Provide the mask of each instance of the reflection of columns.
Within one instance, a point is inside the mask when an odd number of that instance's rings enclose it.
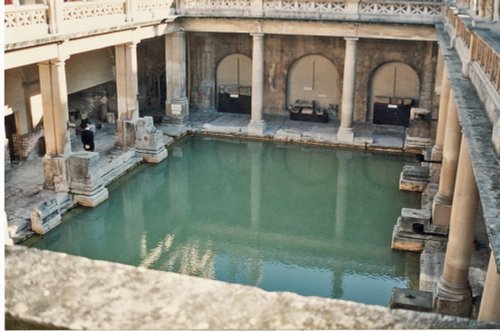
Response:
[[[340,141],[350,142],[354,141],[354,132],[352,126],[353,121],[354,103],[355,81],[356,59],[356,47],[358,38],[344,38],[346,41],[346,47],[344,65],[343,92],[342,90],[341,120],[340,127],[336,137]]]
[[[262,142],[248,142],[248,147],[251,152],[251,179],[250,205],[251,223],[251,227],[253,230],[257,230],[259,225],[261,210],[261,198],[262,190],[261,186],[262,170],[262,151],[263,147]]]
[[[115,46],[116,68],[117,100],[118,119],[117,132],[118,144],[124,147],[129,147],[134,146],[135,140],[133,125],[129,126],[126,122],[134,122],[138,117],[138,97],[137,62],[136,43],[130,43],[128,44]]]
[[[248,132],[252,134],[263,134],[266,126],[262,116],[263,110],[264,86],[264,33],[252,33],[253,39],[252,69],[252,85],[251,108],[251,120],[248,126]]]
[[[46,153],[44,161],[45,186],[60,191],[68,191],[68,184],[66,160],[71,151],[71,145],[68,124],[69,117],[68,113],[67,90],[65,67],[65,59],[60,59],[39,63],[40,86],[43,105],[43,119],[45,135]]]
[[[449,225],[450,214],[455,184],[455,179],[457,171],[458,156],[460,147],[461,134],[455,100],[454,100],[451,90],[450,92],[447,113],[446,125],[444,137],[444,143],[442,159],[442,163],[439,184],[439,189],[434,199],[432,211],[432,223],[442,225]]]
[[[450,225],[449,238],[447,246],[443,273],[436,287],[434,302],[434,310],[439,313],[469,317],[471,311],[472,297],[468,279],[470,261],[474,245],[473,243],[477,216],[479,196],[475,180],[469,155],[469,147],[466,138],[462,137],[456,184],[450,220]]]
[[[438,161],[442,159],[442,156],[444,140],[446,124],[446,117],[449,99],[450,89],[447,73],[447,69],[443,69],[442,80],[440,91],[441,92],[440,97],[439,109],[437,130],[436,135],[435,143],[432,149],[432,155],[431,159]],[[434,169],[439,168],[439,166],[435,167],[436,163],[432,163],[430,167]]]
[[[478,320],[487,321],[492,321],[500,323],[500,274],[498,273],[493,252],[491,252],[490,255],[489,263],[485,281],[478,318]]]
[[[348,180],[347,178],[349,163],[352,157],[352,152],[348,151],[338,150],[336,152],[336,156],[338,160],[337,177],[336,201],[335,218],[335,239],[341,239],[344,234],[344,226],[346,222],[347,210],[347,196]]]
[[[189,104],[187,96],[186,71],[186,33],[183,31],[178,31],[167,34],[165,37],[166,75],[167,92],[166,109],[166,121],[171,123],[182,124],[189,115]]]

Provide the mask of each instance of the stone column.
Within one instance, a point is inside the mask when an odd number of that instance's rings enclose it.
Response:
[[[68,58],[60,58],[37,64],[39,68],[40,85],[43,107],[43,119],[45,135],[46,154],[43,161],[44,164],[45,186],[56,190],[65,192],[68,191],[67,159],[71,151],[71,142],[68,127],[69,115],[68,111],[67,90],[65,67],[65,60]]]
[[[472,296],[468,278],[471,257],[474,245],[473,243],[477,216],[479,197],[471,162],[469,155],[469,147],[466,138],[462,137],[455,192],[453,200],[450,222],[449,238],[446,251],[443,273],[437,284],[434,295],[434,311],[444,314],[470,317],[472,305]]]
[[[125,147],[133,147],[135,140],[134,127],[133,122],[139,117],[138,94],[137,61],[137,56],[136,43],[130,43],[128,44],[115,46],[116,64],[117,103],[118,112],[117,129],[117,141],[120,146]]]
[[[337,134],[337,138],[339,141],[352,142],[354,141],[354,132],[352,126],[353,121],[354,103],[355,82],[356,64],[356,47],[358,38],[344,38],[346,41],[346,47],[344,65],[342,97],[341,114],[341,121],[339,130]]]
[[[167,91],[166,108],[166,115],[163,122],[175,124],[183,124],[189,115],[189,102],[187,97],[186,70],[186,36],[184,31],[177,31],[167,34],[165,37],[166,75],[166,87]]]
[[[446,117],[449,99],[450,89],[449,82],[446,69],[443,69],[442,80],[440,91],[440,98],[437,129],[435,143],[432,150],[431,160],[435,160],[438,161],[442,159],[446,122]],[[430,165],[432,169],[439,169],[439,166],[436,166],[436,162]]]
[[[485,281],[484,286],[478,318],[478,320],[485,321],[492,321],[500,323],[500,275],[497,269],[493,252],[491,252],[489,262],[488,268]]]
[[[444,142],[441,169],[438,192],[434,198],[432,212],[432,223],[440,225],[449,225],[450,214],[455,184],[455,179],[457,171],[458,156],[460,147],[461,131],[458,120],[458,116],[455,101],[450,90],[447,112],[446,127],[444,137]]]
[[[248,133],[253,134],[262,135],[265,130],[266,124],[263,119],[263,109],[264,87],[264,33],[252,33],[253,41],[252,68],[252,85],[251,108],[251,120],[248,126]]]

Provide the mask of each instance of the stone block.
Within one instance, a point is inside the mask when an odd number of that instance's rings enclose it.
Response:
[[[153,122],[153,118],[149,116],[137,119],[136,123],[135,146],[138,154],[143,157],[145,162],[154,163],[159,163],[169,155],[165,147],[165,143],[163,133],[161,130],[157,130]]]
[[[338,132],[337,133],[337,140],[341,142],[353,142],[354,140],[354,132],[352,128],[339,128]]]
[[[41,202],[32,210],[31,215],[31,226],[33,231],[39,234],[44,234],[56,226],[61,223],[61,215],[59,210],[59,206],[56,198],[51,198]]]
[[[98,191],[102,185],[101,177],[99,171],[99,154],[96,152],[79,152],[70,154],[69,163],[69,172],[71,192],[74,193],[88,195],[92,195],[94,191]]]
[[[79,204],[86,207],[94,207],[98,205],[104,201],[109,197],[109,193],[107,189],[102,186],[101,186],[99,190],[92,193],[94,194],[90,195],[86,195],[76,194],[74,196],[74,200]]]
[[[404,190],[416,192],[423,192],[427,186],[430,181],[430,168],[426,167],[411,165],[405,165],[400,175],[399,184],[399,189]]]
[[[432,301],[432,292],[428,292],[411,289],[393,288],[392,290],[390,303],[389,307],[392,309],[404,309],[416,311],[427,312],[433,312]]]
[[[450,223],[451,211],[452,206],[447,204],[434,203],[433,205],[432,216],[432,223],[436,225],[447,226],[449,226]]]
[[[45,187],[53,189],[58,192],[67,192],[69,189],[69,183],[67,169],[67,159],[64,157],[54,157],[49,155],[45,155],[43,160],[44,176],[45,180],[44,185]]]

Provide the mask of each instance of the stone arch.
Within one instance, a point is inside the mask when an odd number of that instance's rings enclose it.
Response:
[[[375,103],[390,104],[402,104],[408,106],[418,104],[420,92],[420,80],[416,71],[410,66],[401,62],[389,62],[383,64],[376,68],[371,76],[370,83],[369,112],[369,121],[373,120],[374,116],[374,107]]]
[[[251,108],[251,93],[252,71],[252,62],[251,58],[243,54],[231,54],[222,59],[217,66],[216,75],[217,97],[216,103],[218,111],[250,114]]]
[[[286,104],[287,108],[297,100],[315,101],[316,107],[327,108],[331,105],[339,105],[341,96],[341,84],[338,71],[335,65],[327,58],[321,55],[307,55],[295,61],[290,67],[287,79],[287,97]]]

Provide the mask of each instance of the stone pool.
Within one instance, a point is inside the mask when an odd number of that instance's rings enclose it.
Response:
[[[24,245],[92,258],[255,286],[270,291],[290,291],[300,294],[342,299],[388,306],[392,287],[418,288],[419,254],[391,250],[391,233],[402,207],[419,208],[420,194],[398,190],[399,171],[412,160],[398,155],[267,142],[223,139],[193,136],[176,143],[170,147],[168,159],[157,165],[144,164],[109,186],[110,198],[95,208],[75,208],[66,214],[62,224],[45,235],[32,238]]]

